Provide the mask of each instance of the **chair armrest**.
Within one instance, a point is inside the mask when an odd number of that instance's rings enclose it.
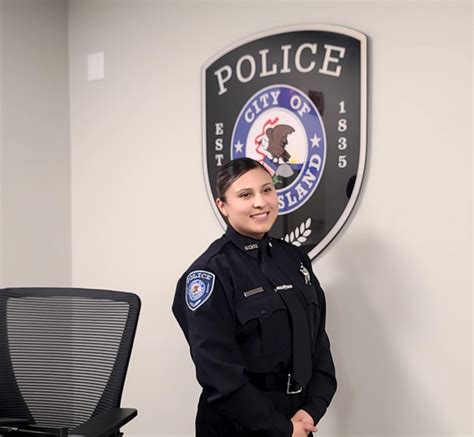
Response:
[[[128,408],[116,408],[99,415],[93,418],[73,429],[69,433],[69,437],[105,437],[109,436],[115,432],[120,430],[121,427],[137,416],[137,410]]]
[[[30,420],[28,419],[12,418],[4,417],[0,417],[0,426],[7,426],[22,425],[30,423]]]

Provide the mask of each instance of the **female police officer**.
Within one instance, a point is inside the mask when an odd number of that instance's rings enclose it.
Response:
[[[269,238],[268,234],[278,215],[278,200],[271,176],[261,164],[248,158],[241,158],[228,163],[219,171],[217,205],[229,225],[226,233],[212,244],[191,266],[179,280],[173,305],[173,311],[189,343],[199,382],[203,388],[196,418],[196,437],[305,437],[311,433],[326,410],[336,389],[335,372],[325,328],[325,299],[307,256],[297,248],[281,240]]]

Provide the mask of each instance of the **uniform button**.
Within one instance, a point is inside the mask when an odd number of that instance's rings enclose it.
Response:
[[[263,309],[261,311],[262,316],[263,315],[267,314],[267,310]]]

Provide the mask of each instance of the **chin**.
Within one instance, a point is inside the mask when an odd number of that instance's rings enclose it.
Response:
[[[248,230],[253,234],[257,235],[262,235],[270,231],[270,230],[272,226],[271,225],[267,225],[261,224],[263,225],[255,226],[252,227]]]

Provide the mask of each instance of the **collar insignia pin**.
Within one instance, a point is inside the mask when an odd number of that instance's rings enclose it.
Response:
[[[247,251],[255,249],[258,249],[258,244],[250,244],[252,245],[248,245],[244,246],[244,249]]]
[[[303,264],[302,262],[300,265],[300,271],[304,277],[306,286],[311,284],[311,281],[309,272]]]

